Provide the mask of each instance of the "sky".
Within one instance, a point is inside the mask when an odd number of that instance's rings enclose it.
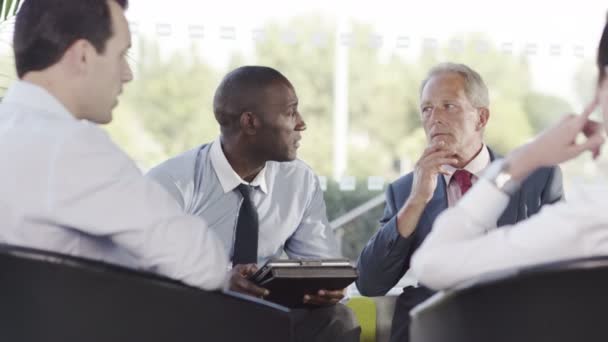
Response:
[[[198,0],[172,0],[168,6],[166,0],[132,0],[127,15],[134,32],[150,36],[156,35],[167,49],[188,47],[193,38],[204,42],[204,47],[213,52],[204,54],[211,64],[221,67],[226,63],[230,54],[236,51],[246,54],[252,49],[254,32],[270,20],[286,21],[295,16],[312,13],[323,13],[327,18],[352,19],[370,24],[382,40],[381,49],[388,50],[397,48],[398,38],[407,37],[409,51],[413,56],[427,40],[445,41],[459,33],[482,33],[501,47],[509,47],[515,53],[528,50],[533,79],[533,87],[544,92],[562,96],[573,102],[575,97],[572,80],[574,73],[583,60],[592,60],[608,9],[608,2],[596,0],[558,1],[548,5],[546,1],[514,0],[509,1],[475,0],[445,1],[432,0],[420,1],[332,1],[328,0],[284,1],[272,0],[244,1],[240,0],[207,2]],[[558,48],[558,53],[552,53],[550,48]]]

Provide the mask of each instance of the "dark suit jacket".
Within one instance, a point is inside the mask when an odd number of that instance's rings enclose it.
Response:
[[[358,262],[359,277],[356,283],[361,294],[367,296],[381,296],[386,294],[403,276],[409,268],[412,255],[429,233],[437,216],[448,207],[446,185],[443,175],[438,175],[437,187],[431,200],[427,205],[413,234],[407,238],[403,238],[398,232],[396,224],[396,214],[408,199],[412,188],[413,174],[409,173],[389,185],[386,194],[386,205],[380,228],[367,244],[361,253]],[[538,212],[542,205],[557,202],[563,198],[561,170],[557,167],[539,169],[528,177],[518,192],[512,196],[507,207],[497,222],[497,226],[509,225],[525,219]],[[434,293],[421,285],[420,287],[406,287],[397,300],[391,332],[391,342],[403,342],[409,340],[409,312],[412,308],[430,297]],[[494,160],[494,153],[490,150],[491,159]]]

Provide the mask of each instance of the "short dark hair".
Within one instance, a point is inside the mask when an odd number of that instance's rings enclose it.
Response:
[[[128,0],[25,0],[17,13],[13,39],[13,45],[17,74],[21,79],[27,72],[42,70],[58,62],[69,47],[77,40],[84,39],[90,42],[96,49],[98,53],[104,53],[107,40],[113,35],[109,1],[115,1],[125,10],[128,5]]]
[[[239,121],[241,114],[248,111],[255,112],[263,111],[266,97],[265,89],[276,81],[283,82],[291,87],[291,84],[285,76],[278,71],[272,68],[263,66],[242,66],[232,71],[225,76],[217,88],[214,96],[213,107],[215,117],[223,132],[234,129]]]
[[[598,54],[597,63],[599,70],[599,81],[602,82],[606,76],[606,71],[605,69],[608,65],[608,16],[607,19],[599,45],[598,50]]]

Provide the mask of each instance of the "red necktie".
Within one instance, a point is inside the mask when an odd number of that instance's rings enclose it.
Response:
[[[459,169],[454,172],[454,173],[452,177],[453,180],[457,183],[461,190],[461,194],[463,195],[471,188],[472,184],[472,174],[469,172],[463,169]]]

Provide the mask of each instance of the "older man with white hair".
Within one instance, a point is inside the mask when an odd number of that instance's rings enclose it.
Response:
[[[386,192],[386,205],[380,228],[367,244],[360,256],[358,266],[360,274],[357,285],[362,295],[377,296],[386,294],[402,277],[409,270],[412,256],[428,235],[437,216],[446,209],[454,206],[473,184],[477,182],[482,171],[496,158],[496,154],[484,143],[484,131],[490,117],[488,89],[480,75],[468,66],[462,64],[444,63],[436,66],[430,70],[420,89],[420,106],[421,120],[427,137],[428,145],[417,162],[413,171],[390,184]],[[527,179],[524,185],[510,196],[505,212],[493,222],[493,226],[498,227],[518,222],[538,212],[542,205],[559,201],[562,197],[561,171],[554,167],[546,167],[538,170]],[[397,300],[391,332],[391,341],[409,341],[409,310],[431,296],[433,291],[423,286],[407,286]]]

